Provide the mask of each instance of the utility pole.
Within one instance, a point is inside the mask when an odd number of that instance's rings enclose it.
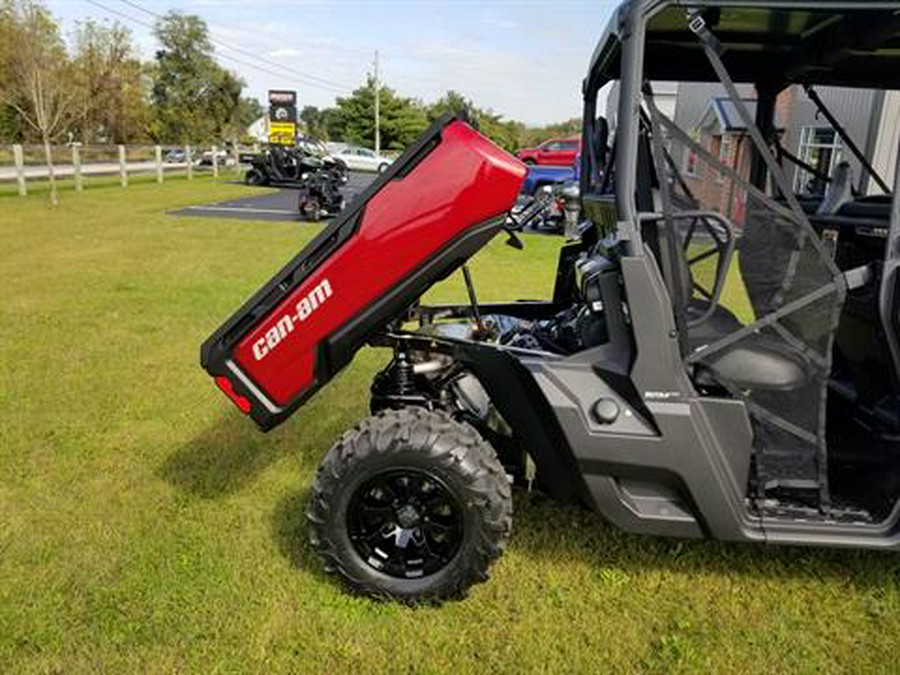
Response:
[[[379,113],[380,101],[379,62],[378,50],[375,50],[374,59],[374,84],[375,88],[374,97],[374,111],[375,121],[374,149],[376,154],[380,154],[380,117]]]

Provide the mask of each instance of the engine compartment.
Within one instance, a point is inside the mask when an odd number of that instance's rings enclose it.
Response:
[[[600,244],[578,243],[562,249],[558,271],[556,295],[553,301],[541,302],[520,301],[502,305],[479,305],[470,287],[470,305],[414,306],[404,321],[397,322],[385,340],[393,349],[393,359],[375,376],[371,389],[370,405],[372,413],[412,405],[443,411],[474,426],[496,449],[509,475],[518,480],[533,480],[524,438],[516,434],[500,412],[489,394],[490,383],[481,381],[466,359],[474,352],[486,350],[493,354],[553,360],[560,359],[610,342],[608,319],[612,313],[603,299],[603,284],[620,284],[618,266],[610,252]]]

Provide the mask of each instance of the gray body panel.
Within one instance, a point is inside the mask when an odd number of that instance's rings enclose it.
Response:
[[[651,255],[622,259],[622,273],[632,298],[631,317],[635,329],[636,355],[631,376],[642,401],[624,396],[604,378],[600,350],[590,350],[559,360],[521,357],[552,409],[579,466],[590,493],[593,508],[618,527],[634,533],[687,538],[712,537],[720,540],[765,542],[783,544],[900,550],[900,503],[880,525],[791,519],[763,519],[751,514],[746,498],[753,434],[745,406],[740,400],[700,397],[692,387],[680,359],[665,287]],[[599,399],[614,399],[621,412],[613,423],[600,423],[590,412]]]
[[[742,403],[728,399],[702,398],[695,392],[682,363],[667,294],[652,256],[623,258],[622,274],[632,300],[630,304],[637,353],[630,377],[642,401],[629,401],[590,366],[599,366],[597,350],[589,350],[563,360],[526,362],[552,407],[584,475],[596,507],[606,518],[628,531],[695,538],[706,535],[728,540],[763,539],[760,521],[748,515],[745,500],[752,439],[748,417]],[[591,409],[600,398],[614,399],[622,411],[612,424],[601,424],[591,416]]]

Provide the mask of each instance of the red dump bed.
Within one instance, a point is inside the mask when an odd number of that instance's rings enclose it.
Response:
[[[447,117],[436,124],[286,266],[202,345],[201,363],[224,392],[266,430],[280,422],[347,363],[372,332],[384,326],[416,300],[423,291],[456,268],[497,233],[514,202],[526,172],[524,165],[461,121]]]

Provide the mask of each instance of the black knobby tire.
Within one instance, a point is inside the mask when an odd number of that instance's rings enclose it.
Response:
[[[249,169],[245,175],[245,184],[250,185],[256,186],[264,184],[265,180],[262,174],[258,170],[254,169]]]
[[[300,207],[301,216],[304,220],[312,222],[318,222],[320,219],[321,211],[321,207],[318,200],[315,198],[309,198],[301,202]]]
[[[502,553],[511,530],[512,512],[511,490],[506,475],[491,446],[471,427],[451,419],[447,414],[416,408],[385,411],[364,420],[331,447],[317,472],[307,513],[311,528],[311,543],[322,559],[327,572],[338,574],[352,591],[370,596],[391,599],[410,604],[431,603],[463,597],[470,585],[487,580],[490,566]],[[367,544],[357,533],[350,538],[358,521],[357,508],[361,495],[376,481],[402,480],[411,475],[439,486],[448,496],[442,508],[458,519],[452,533],[458,540],[445,549],[453,554],[426,573],[412,566],[404,574],[376,557],[364,557]],[[426,560],[432,543],[422,534],[426,555],[416,556]],[[388,516],[385,528],[399,527],[396,516]],[[388,540],[384,547],[405,555]],[[429,563],[418,560],[411,562],[427,568]]]

